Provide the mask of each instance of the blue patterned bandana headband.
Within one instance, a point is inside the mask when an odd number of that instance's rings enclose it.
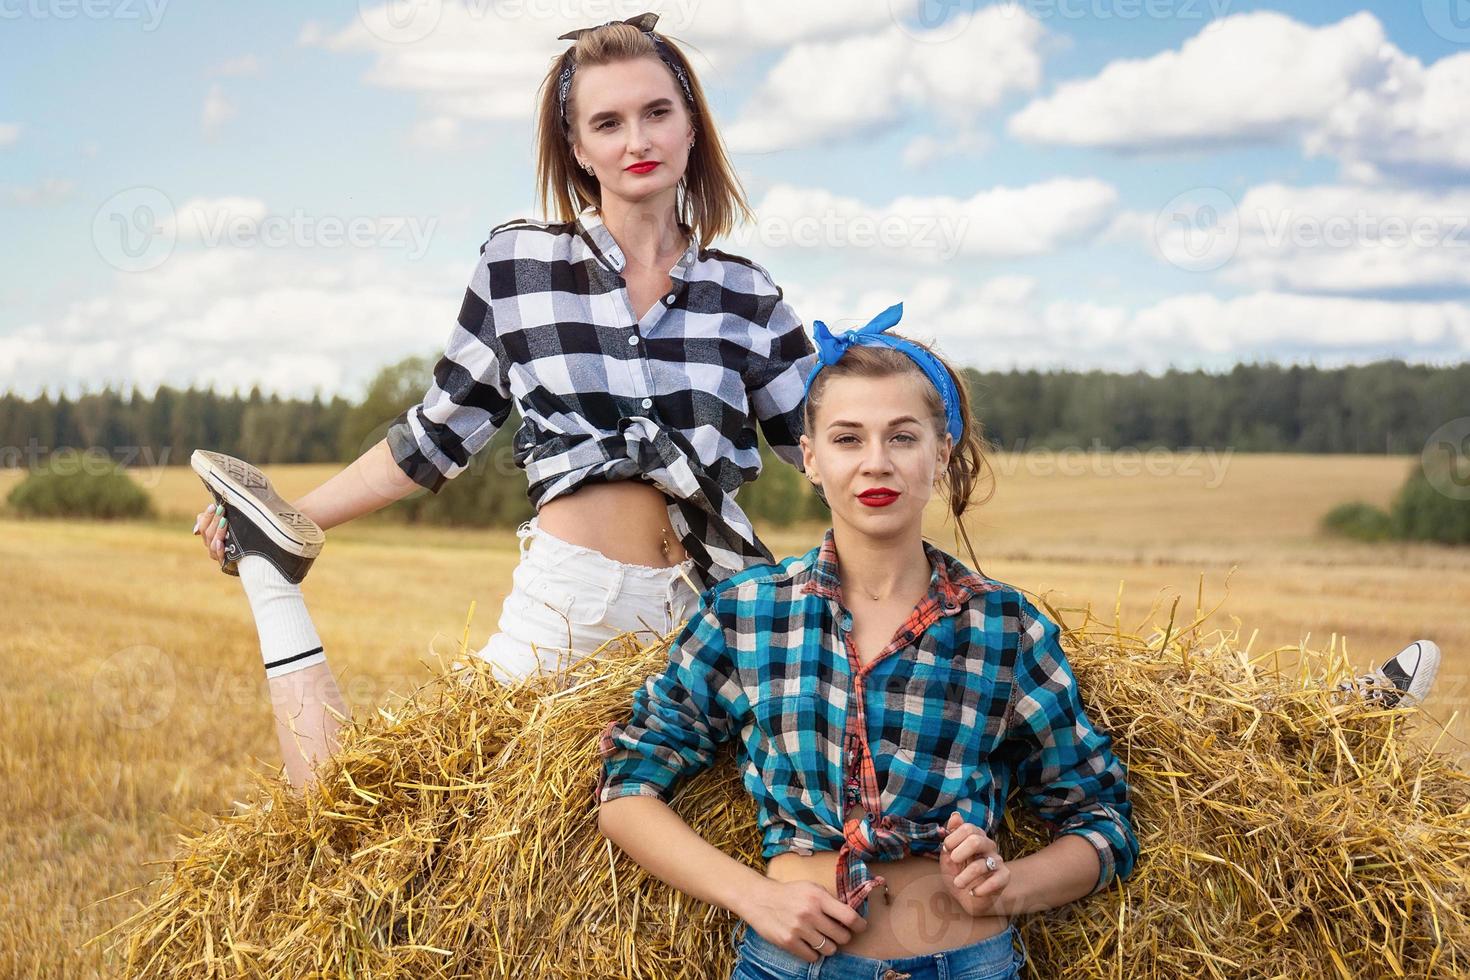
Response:
[[[647,12],[623,21],[610,21],[598,26],[574,30],[559,36],[559,40],[578,40],[581,36],[616,23],[623,23],[633,26],[650,38],[660,58],[679,82],[687,105],[692,113],[694,105],[691,84],[687,74],[663,39],[653,31],[659,15],[653,12]],[[576,65],[573,59],[575,45],[563,54],[564,65],[558,77],[557,88],[558,110],[564,127],[569,125],[566,115],[566,103]]]
[[[862,327],[834,336],[823,321],[814,321],[815,337],[819,361],[805,382],[807,394],[822,369],[839,361],[852,345],[889,347],[907,355],[920,369],[940,393],[946,416],[948,432],[957,447],[965,431],[960,411],[960,399],[949,371],[932,353],[917,345],[901,338],[888,335],[884,332],[900,320],[902,313],[901,301],[880,313]]]

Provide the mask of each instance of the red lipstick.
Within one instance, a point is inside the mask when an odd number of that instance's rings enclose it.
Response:
[[[628,171],[640,174],[645,174],[651,171],[659,165],[657,161],[646,161],[631,165],[625,169]]]
[[[901,492],[884,487],[880,487],[867,490],[858,495],[858,499],[866,506],[875,507],[882,507],[890,505],[901,496]]]

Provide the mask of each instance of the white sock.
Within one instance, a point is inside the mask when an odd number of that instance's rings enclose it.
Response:
[[[273,678],[326,662],[323,646],[308,612],[300,586],[288,581],[273,564],[258,555],[246,555],[238,561],[238,571],[254,616],[267,678]]]

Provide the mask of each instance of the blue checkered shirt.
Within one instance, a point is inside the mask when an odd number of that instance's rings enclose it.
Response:
[[[675,640],[667,667],[635,692],[630,718],[609,724],[600,738],[603,766],[596,801],[639,795],[669,801],[677,781],[710,765],[718,745],[735,738],[744,783],[757,805],[765,859],[786,851],[838,850],[838,897],[865,914],[867,893],[884,883],[867,864],[921,853],[936,859],[952,811],[993,836],[1012,789],[1058,834],[1078,834],[1096,849],[1101,868],[1093,892],[1130,873],[1140,847],[1132,829],[1125,768],[1111,751],[1111,739],[1089,724],[1055,625],[1015,588],[980,576],[926,541],[932,571],[929,591],[885,649],[864,666],[851,643],[852,616],[842,605],[834,536],[829,529],[823,545],[805,554],[744,571],[702,594],[700,607]]]

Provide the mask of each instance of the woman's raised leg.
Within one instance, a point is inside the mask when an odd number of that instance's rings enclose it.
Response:
[[[260,470],[231,456],[201,451],[194,454],[190,462],[217,502],[200,514],[196,529],[226,572],[240,576],[256,626],[287,779],[298,793],[315,780],[315,766],[339,747],[335,736],[349,710],[325,656],[323,645],[308,612],[300,584],[324,543],[324,532],[280,497]]]

